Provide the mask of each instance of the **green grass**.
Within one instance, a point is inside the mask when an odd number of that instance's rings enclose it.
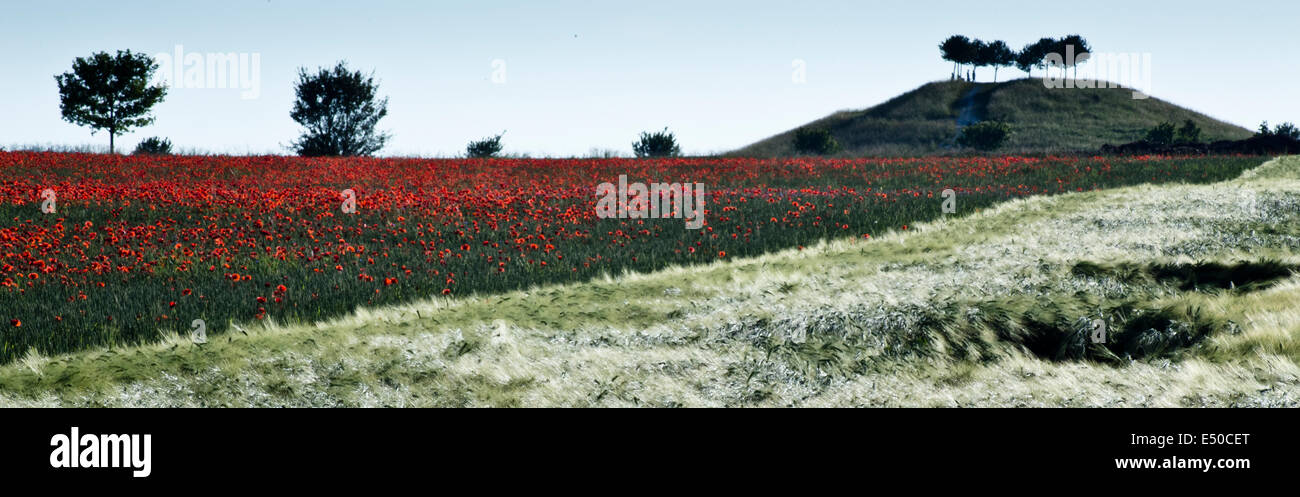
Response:
[[[1300,224],[1300,159],[1285,157],[1231,180],[1207,185],[1146,185],[1012,201],[968,216],[943,218],[869,241],[842,239],[805,248],[695,267],[616,275],[587,283],[540,287],[495,296],[430,300],[366,310],[325,323],[282,327],[242,323],[242,329],[199,346],[177,337],[155,344],[50,357],[35,354],[0,368],[0,405],[515,406],[1298,406],[1300,396],[1300,278],[1278,273],[1300,263],[1295,227]],[[1101,348],[1077,341],[1081,323],[1096,317],[1110,323],[1110,340]],[[1220,279],[1240,274],[1268,285],[1222,287]]]
[[[1131,90],[1119,88],[1093,89],[1047,89],[1040,79],[1026,78],[1002,83],[932,82],[869,109],[838,112],[807,125],[828,128],[842,147],[842,156],[879,156],[922,155],[955,151],[952,144],[957,132],[956,121],[963,108],[958,102],[974,89],[974,113],[979,120],[1002,120],[1012,126],[1014,133],[999,152],[1005,153],[1048,153],[1094,151],[1106,143],[1117,144],[1140,140],[1149,128],[1166,121],[1180,124],[1189,119],[1201,127],[1205,140],[1242,139],[1252,136],[1250,131],[1156,98],[1133,99]],[[793,129],[734,151],[730,155],[763,157],[793,155]]]

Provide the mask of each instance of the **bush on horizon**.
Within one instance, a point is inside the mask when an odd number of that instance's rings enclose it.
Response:
[[[636,157],[641,158],[670,157],[675,157],[680,156],[680,149],[673,134],[665,128],[662,131],[653,133],[647,132],[642,132],[637,142],[633,142],[633,150]]]
[[[172,144],[168,139],[154,136],[144,139],[137,145],[133,152],[133,155],[172,155]]]

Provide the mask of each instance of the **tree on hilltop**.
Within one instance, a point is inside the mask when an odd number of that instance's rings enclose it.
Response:
[[[1027,45],[1016,55],[1016,66],[1023,71],[1027,73],[1032,77],[1032,68],[1045,68],[1045,60],[1048,54],[1052,52],[1057,44],[1057,40],[1050,38],[1042,38],[1036,42]]]
[[[999,68],[1009,66],[1015,63],[1016,59],[1016,55],[1004,41],[998,40],[981,46],[980,59],[987,65],[993,66],[995,73],[994,83],[996,83],[997,79],[997,72]]]
[[[963,65],[973,63],[977,55],[977,45],[972,40],[965,36],[961,35],[953,35],[942,42],[939,46],[942,59],[954,62],[954,67],[952,79],[961,79],[962,77],[959,70]]]

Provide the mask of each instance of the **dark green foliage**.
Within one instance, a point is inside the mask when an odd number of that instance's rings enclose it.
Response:
[[[996,82],[998,68],[1009,66],[1015,63],[1016,55],[1009,47],[1006,43],[1000,40],[997,40],[990,43],[980,45],[978,53],[978,58],[977,65],[982,66],[993,66],[995,73],[994,81]]]
[[[994,150],[1002,146],[1011,133],[1011,127],[1005,123],[989,121],[963,127],[957,139],[957,144],[964,147],[974,148],[983,151]]]
[[[150,137],[141,141],[133,151],[133,155],[170,155],[172,152],[172,144],[168,139],[157,137]]]
[[[1013,64],[1015,60],[1015,53],[1001,40],[986,42],[974,38],[963,51],[963,55],[969,55],[968,61],[975,68],[993,66],[995,70],[995,81],[997,68]],[[975,75],[972,71],[972,82]]]
[[[155,118],[149,114],[151,108],[163,100],[167,89],[161,85],[149,86],[150,79],[159,66],[149,56],[125,50],[112,55],[100,51],[87,58],[75,58],[72,71],[55,76],[59,88],[61,113],[64,120],[74,124],[91,127],[92,131],[107,130],[110,136],[110,153],[114,152],[116,135],[153,123]]]
[[[839,151],[840,147],[829,131],[824,128],[816,128],[807,127],[796,130],[794,141],[794,147],[796,152],[802,154],[825,155],[833,154]]]
[[[391,136],[376,130],[377,122],[387,115],[387,98],[378,98],[378,86],[373,77],[364,75],[359,71],[350,71],[342,61],[332,69],[321,68],[313,75],[304,68],[299,70],[299,80],[294,88],[297,98],[290,117],[307,130],[291,146],[301,156],[370,156],[382,148]]]
[[[1049,38],[1042,39],[1037,43],[1047,45],[1044,55],[1046,63],[1054,67],[1060,67],[1064,69],[1075,67],[1077,76],[1077,65],[1085,60],[1080,55],[1091,51],[1091,47],[1081,35],[1069,35],[1063,38],[1054,40]]]
[[[1288,121],[1274,127],[1273,135],[1292,139],[1293,140],[1300,140],[1300,130],[1293,124]]]
[[[1148,130],[1144,139],[1151,144],[1160,145],[1169,145],[1173,143],[1177,132],[1174,123],[1164,122]]]
[[[675,139],[675,136],[665,128],[663,131],[653,133],[647,132],[642,132],[638,141],[633,143],[633,151],[636,157],[640,158],[655,157],[675,157],[680,155],[680,149]]]
[[[1201,143],[1201,129],[1190,119],[1185,121],[1183,126],[1179,128],[1174,139],[1177,143],[1188,144],[1197,143]]]
[[[978,48],[972,40],[965,36],[961,35],[953,35],[939,45],[942,58],[945,60],[954,62],[954,68],[953,75],[955,78],[959,76],[958,67],[962,65],[973,63],[978,55]]]
[[[1267,121],[1261,123],[1257,136],[1287,138],[1291,140],[1300,140],[1300,128],[1289,122],[1285,122],[1276,126],[1270,131]]]
[[[1201,143],[1202,135],[1201,129],[1194,121],[1187,119],[1181,127],[1177,127],[1171,122],[1163,122],[1148,130],[1143,139],[1150,144],[1160,146],[1194,144]]]
[[[1076,65],[1079,60],[1079,55],[1091,52],[1092,48],[1085,38],[1076,34],[1072,34],[1060,39],[1057,43],[1058,47],[1056,51],[1061,55],[1068,67]],[[1067,57],[1071,52],[1070,48],[1072,48],[1072,53],[1074,57],[1074,64]]]
[[[1016,64],[1018,68],[1030,74],[1033,68],[1045,68],[1045,57],[1054,51],[1057,44],[1057,40],[1050,38],[1042,38],[1038,41],[1027,45],[1016,55]]]
[[[1000,40],[987,43],[977,39],[971,39],[961,35],[951,36],[939,45],[943,59],[954,62],[954,78],[960,78],[957,65],[971,64],[975,67],[995,66],[995,82],[996,80],[996,68],[1014,65],[1029,74],[1033,68],[1045,68],[1048,62],[1048,56],[1052,55],[1065,67],[1075,67],[1080,61],[1080,54],[1091,52],[1091,48],[1086,39],[1079,35],[1073,34],[1059,39],[1051,38],[1042,38],[1038,41],[1027,45],[1019,52],[1011,50],[1007,44]],[[1072,50],[1066,49],[1073,46]]]
[[[502,149],[501,140],[503,136],[504,133],[471,142],[466,146],[466,155],[470,158],[491,158],[496,156]]]

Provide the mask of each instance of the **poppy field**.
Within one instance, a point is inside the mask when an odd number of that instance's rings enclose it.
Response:
[[[1006,199],[1108,188],[1141,183],[1213,182],[1231,178],[1262,161],[1257,157],[944,157],[873,159],[790,158],[786,159],[322,159],[285,157],[128,156],[0,151],[0,363],[9,362],[33,349],[45,354],[156,340],[168,332],[189,333],[195,320],[203,320],[207,333],[225,333],[232,324],[262,320],[312,322],[339,316],[358,308],[439,296],[459,297],[498,293],[537,285],[583,281],[604,275],[702,263],[809,245],[826,238],[869,238],[943,215],[943,189],[955,191],[955,215],[967,214]],[[704,226],[689,230],[681,219],[623,219],[598,217],[596,186],[622,176],[645,183],[702,183],[705,194]]]

